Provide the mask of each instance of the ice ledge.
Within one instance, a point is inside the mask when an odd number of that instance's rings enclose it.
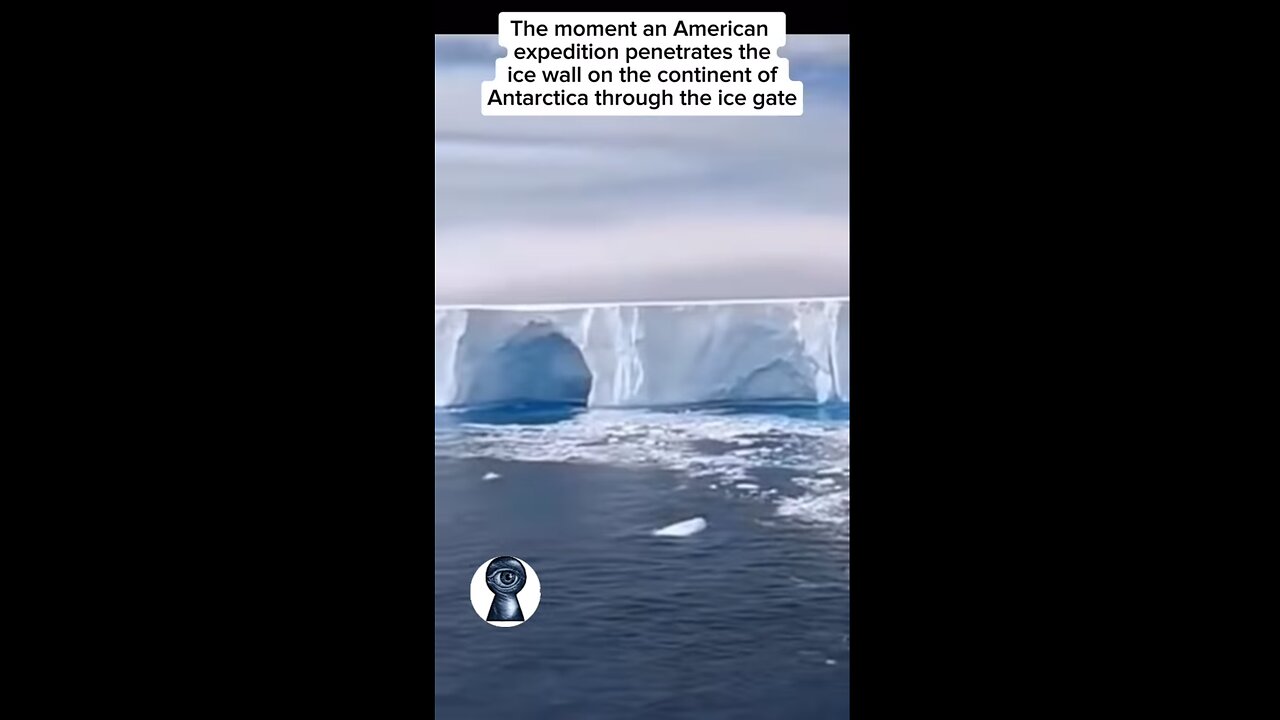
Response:
[[[749,299],[694,300],[688,301],[600,302],[552,304],[435,304],[435,310],[502,310],[539,312],[544,311],[553,312],[557,311],[606,307],[673,307],[743,305],[767,305],[809,303],[842,302],[848,304],[848,296],[825,297]]]

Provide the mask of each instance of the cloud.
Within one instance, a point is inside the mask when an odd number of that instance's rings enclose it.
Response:
[[[847,66],[849,61],[849,35],[789,35],[779,54],[794,61]],[[505,54],[505,50],[500,46],[496,35],[441,35],[435,37],[436,63],[490,63]]]
[[[468,226],[466,237],[436,244],[436,299],[442,302],[533,302],[817,296],[847,295],[848,219],[819,215],[740,214],[735,216],[655,214],[657,218],[605,225]]]
[[[848,230],[848,37],[791,36],[784,51],[791,59],[792,78],[813,77],[806,85],[806,114],[800,118],[610,118],[486,117],[480,115],[480,82],[494,76],[493,60],[503,53],[494,36],[444,36],[436,38],[435,159],[437,303],[575,301],[733,296],[847,294]]]
[[[842,66],[847,69],[849,62],[849,35],[789,35],[785,45],[779,50],[779,54],[797,63],[809,63],[836,66]]]

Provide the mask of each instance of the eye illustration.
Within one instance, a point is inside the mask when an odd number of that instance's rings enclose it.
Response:
[[[488,578],[490,582],[495,588],[508,591],[515,589],[522,577],[510,569],[501,569],[492,573]]]
[[[472,589],[473,605],[480,616],[491,623],[498,623],[500,627],[511,627],[515,623],[523,623],[526,618],[526,612],[531,614],[540,601],[541,584],[535,572],[521,560],[512,556],[499,556],[478,568],[473,576]],[[528,603],[528,609],[520,607],[522,603]]]
[[[496,594],[507,596],[514,596],[523,589],[526,579],[525,569],[521,562],[511,557],[507,556],[498,558],[491,562],[486,572],[486,581],[490,590]]]

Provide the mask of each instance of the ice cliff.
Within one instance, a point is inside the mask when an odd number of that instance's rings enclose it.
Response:
[[[849,400],[849,308],[847,299],[803,299],[795,300],[489,307],[435,307],[435,407],[461,407],[520,402],[570,402],[596,407],[665,406],[725,402],[787,401],[813,403],[841,403]]]

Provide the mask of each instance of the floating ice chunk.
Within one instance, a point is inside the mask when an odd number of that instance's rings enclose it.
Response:
[[[825,664],[828,665],[836,665],[837,661],[829,658],[825,660]]]
[[[836,485],[835,481],[829,478],[795,477],[791,479],[793,483],[809,490],[820,490]]]
[[[490,481],[495,480],[501,478],[501,474],[494,472],[489,472],[484,475],[482,479],[486,481]]]
[[[759,485],[752,483],[747,483],[744,482],[736,484],[736,488],[738,489],[751,492],[759,490]]]
[[[707,526],[705,519],[701,517],[696,517],[691,519],[685,520],[653,531],[653,536],[666,537],[687,537],[698,533],[704,530]]]

